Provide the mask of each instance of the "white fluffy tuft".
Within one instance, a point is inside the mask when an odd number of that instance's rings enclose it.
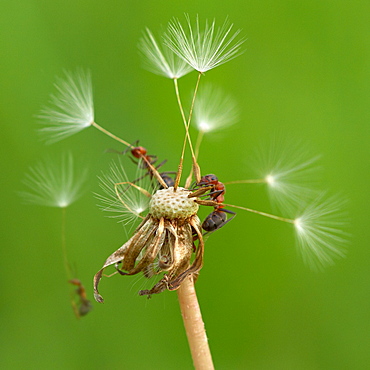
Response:
[[[205,72],[227,62],[241,54],[241,45],[245,39],[236,40],[241,30],[232,33],[233,24],[230,24],[227,19],[221,27],[216,28],[214,19],[210,24],[207,19],[203,28],[200,27],[198,15],[194,25],[191,23],[189,15],[185,14],[187,26],[183,27],[180,21],[176,18],[171,21],[168,26],[167,32],[164,37],[166,45],[176,54],[190,65],[191,67],[200,72]]]
[[[235,100],[227,94],[225,94],[222,90],[211,85],[206,85],[200,89],[194,107],[194,119],[193,121],[199,131],[205,133],[225,128],[230,126],[239,120],[239,112]]]
[[[187,64],[184,60],[180,58],[171,50],[167,46],[157,42],[151,31],[147,27],[146,31],[140,41],[138,46],[144,57],[144,67],[151,72],[159,75],[173,79],[177,79],[180,78],[193,70],[193,68]]]
[[[294,223],[298,251],[307,265],[314,270],[320,270],[328,265],[332,265],[336,259],[340,258],[345,256],[345,249],[348,238],[348,234],[342,230],[346,224],[343,210],[344,202],[336,197],[331,197],[325,200],[325,195],[321,194],[315,201],[306,207],[304,211],[295,218]]]
[[[38,116],[46,126],[39,130],[45,138],[48,143],[52,143],[61,140],[82,130],[87,127],[91,126],[94,122],[94,111],[92,86],[90,73],[88,71],[78,70],[74,73],[65,71],[65,78],[57,78],[55,85],[57,92],[51,96],[49,106],[43,108]]]
[[[86,170],[75,171],[74,164],[73,156],[70,154],[63,155],[60,161],[55,161],[48,159],[31,168],[25,176],[24,183],[29,189],[29,191],[19,193],[27,203],[30,203],[45,206],[65,208],[78,199],[81,194],[82,188],[86,180],[87,174]]]

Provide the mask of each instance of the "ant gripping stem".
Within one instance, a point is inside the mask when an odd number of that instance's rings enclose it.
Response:
[[[169,185],[171,182],[168,178],[172,180],[169,176],[164,176],[158,172],[158,168],[163,165],[166,161],[161,162],[157,167],[152,166],[156,163],[157,159],[157,156],[153,155],[148,155],[147,153],[147,149],[141,146],[136,146],[138,147],[133,147],[132,146],[131,153],[135,158],[142,159],[144,162],[144,167],[147,168],[148,172],[150,175],[155,177],[162,187],[163,188],[167,188],[173,185]],[[136,163],[137,164],[138,163],[134,161],[134,163]],[[163,178],[165,177],[166,179]]]
[[[129,148],[130,148],[133,155],[133,151],[136,155],[140,156],[135,158],[142,158],[146,164],[150,169],[158,181],[164,188],[168,187],[164,181],[162,179],[158,172],[153,166],[151,162],[150,156],[148,156],[147,157],[145,148],[140,147],[135,147],[131,144],[113,134],[99,125],[95,122],[91,124],[100,131],[109,136],[115,140],[125,145]],[[144,149],[145,153],[144,155],[140,150],[141,148]]]
[[[211,200],[215,202],[214,211],[210,213],[202,223],[202,228],[207,232],[212,232],[219,229],[232,220],[236,215],[236,213],[229,210],[225,209],[223,204],[225,191],[226,191],[225,186],[222,182],[218,181],[218,177],[213,174],[209,174],[202,177],[200,181],[196,184],[200,189],[206,187],[210,188],[210,192],[206,195],[209,195]],[[232,215],[228,220],[226,214],[227,213]]]

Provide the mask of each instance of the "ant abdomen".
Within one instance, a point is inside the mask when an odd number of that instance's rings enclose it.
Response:
[[[225,213],[221,211],[217,210],[209,214],[204,221],[202,225],[202,227],[204,230],[209,232],[218,229],[223,226],[223,225],[226,221],[227,217]]]

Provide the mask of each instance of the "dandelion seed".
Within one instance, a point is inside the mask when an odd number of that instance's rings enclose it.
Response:
[[[336,197],[331,197],[325,200],[325,195],[321,194],[312,204],[308,205],[302,213],[294,220],[294,224],[296,233],[297,248],[305,264],[314,270],[320,270],[328,265],[334,264],[335,259],[345,257],[345,247],[347,243],[348,234],[341,229],[346,225],[343,211],[344,201],[340,200]]]
[[[154,37],[150,30],[146,27],[146,31],[141,39],[139,43],[139,48],[143,55],[146,69],[153,73],[173,79],[178,79],[192,71],[194,69],[187,64],[184,60],[180,58],[171,50],[166,46],[161,43],[159,44]]]
[[[236,102],[230,96],[225,94],[222,90],[211,85],[207,85],[203,89],[199,91],[194,107],[194,123],[199,131],[203,133],[206,133],[228,127],[238,121],[239,113]]]
[[[28,203],[46,206],[64,208],[68,206],[80,197],[87,175],[87,171],[83,170],[75,171],[73,157],[70,153],[62,156],[61,161],[55,162],[49,159],[39,163],[34,167],[29,169],[29,173],[27,173],[23,182],[29,189],[29,191],[20,193],[24,200]]]
[[[286,212],[291,212],[297,209],[297,205],[301,204],[302,200],[307,200],[314,199],[317,195],[316,184],[315,178],[319,168],[316,163],[321,156],[311,156],[308,150],[299,142],[295,142],[281,141],[279,144],[273,143],[266,155],[264,150],[259,149],[255,166],[262,168],[259,172],[259,177],[267,184],[269,197],[272,203],[278,210]]]
[[[184,28],[179,20],[175,18],[169,23],[167,32],[164,37],[166,45],[176,54],[185,61],[193,68],[198,71],[203,73],[218,66],[227,62],[241,54],[241,45],[245,39],[236,40],[241,30],[232,33],[233,24],[229,23],[227,18],[221,27],[216,28],[215,20],[210,24],[206,19],[204,29],[201,29],[197,15],[195,26],[191,24],[190,17],[186,14],[187,27]]]
[[[52,143],[61,140],[82,130],[94,124],[94,110],[91,77],[89,72],[78,69],[75,73],[69,72],[65,72],[64,78],[58,78],[55,84],[57,91],[55,95],[51,95],[50,105],[42,109],[41,114],[37,116],[44,121],[47,126],[42,128],[39,133],[46,137],[47,143]]]
[[[128,177],[121,162],[117,163],[113,162],[108,173],[100,177],[100,186],[106,195],[107,196],[96,194],[96,196],[101,202],[100,208],[105,211],[112,213],[110,217],[119,219],[125,225],[130,224],[139,218],[141,218],[143,213],[148,209],[150,200],[148,196],[129,184]],[[136,184],[140,188],[149,188],[149,185],[153,186],[149,176],[145,176]],[[137,178],[140,178],[141,174],[138,170],[137,173]],[[138,164],[138,169],[141,167]]]

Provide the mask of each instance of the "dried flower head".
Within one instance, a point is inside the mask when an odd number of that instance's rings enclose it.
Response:
[[[172,290],[178,289],[185,278],[192,274],[197,274],[202,267],[204,247],[200,221],[196,214],[198,210],[198,198],[192,196],[191,191],[180,187],[175,192],[173,187],[158,190],[153,196],[150,202],[149,213],[136,230],[134,236],[107,259],[103,266],[94,277],[94,292],[95,298],[99,303],[104,301],[98,290],[98,286],[104,270],[108,266],[114,265],[121,275],[134,275],[142,272],[147,278],[165,272],[164,277],[149,290],[140,291],[139,295],[148,295],[160,293],[167,289]],[[193,233],[199,241],[196,250],[196,254],[193,262],[190,266],[191,257],[195,247],[193,240]]]
[[[176,54],[190,65],[191,67],[200,72],[205,72],[227,62],[241,54],[241,45],[245,39],[236,40],[241,30],[232,33],[233,24],[229,23],[227,18],[221,27],[216,28],[215,19],[210,24],[207,19],[202,29],[197,15],[195,25],[192,25],[189,15],[185,14],[187,26],[183,27],[180,21],[176,17],[169,23],[167,32],[165,35],[165,44]]]
[[[39,163],[30,168],[29,172],[25,176],[24,183],[30,190],[19,193],[26,202],[39,205],[54,207],[65,208],[78,199],[82,192],[82,188],[86,180],[87,174],[86,170],[75,171],[73,157],[70,153],[62,156],[61,161],[53,161],[49,159]]]
[[[200,89],[194,105],[194,118],[193,123],[201,133],[206,133],[218,130],[232,125],[238,121],[239,115],[239,110],[235,101],[230,95],[226,94],[220,89],[209,84]]]
[[[57,92],[51,96],[50,105],[42,109],[38,118],[42,119],[47,126],[42,128],[40,131],[48,143],[52,143],[61,140],[82,130],[94,124],[94,110],[91,77],[89,72],[81,69],[74,73],[65,71],[65,78],[57,78],[55,85]]]
[[[166,77],[173,79],[178,79],[192,71],[193,71],[193,68],[187,64],[184,60],[179,57],[170,49],[162,43],[158,43],[150,30],[146,27],[146,31],[140,40],[139,44],[139,48],[143,55],[144,56],[145,68],[151,72]]]

